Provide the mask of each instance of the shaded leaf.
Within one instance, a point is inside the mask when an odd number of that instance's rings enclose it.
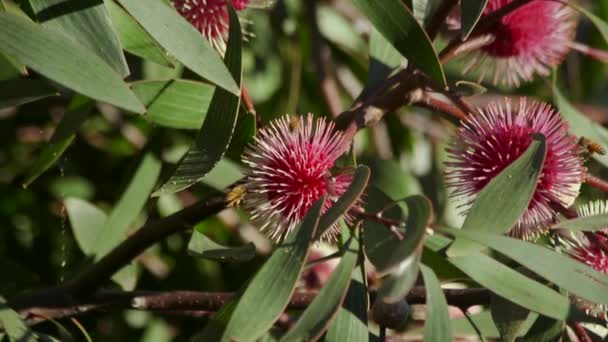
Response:
[[[593,122],[588,118],[579,112],[561,93],[555,84],[553,87],[553,96],[555,103],[563,117],[569,122],[569,132],[574,135],[588,138],[597,143],[604,146],[608,146],[608,130],[600,125]],[[606,167],[608,167],[608,155],[603,155],[595,153],[592,157]]]
[[[356,236],[351,234],[343,219],[340,222],[343,240],[346,240],[342,248],[343,252],[340,262],[333,272],[331,276],[315,298],[298,319],[294,327],[289,330],[281,339],[281,341],[306,341],[315,340],[328,328],[342,304],[347,292],[353,271],[359,255],[359,243]]]
[[[3,297],[0,296],[0,322],[4,328],[7,335],[8,335],[9,341],[14,342],[34,342],[38,340],[36,335],[23,321],[17,312],[9,307]]]
[[[210,239],[204,234],[194,230],[188,245],[188,252],[190,255],[222,262],[242,262],[250,260],[254,258],[256,253],[256,249],[254,244],[250,243],[244,246],[234,247],[228,247],[218,244]]]
[[[420,247],[423,242],[423,238],[431,213],[431,207],[427,198],[417,195],[406,198],[404,201],[408,208],[408,212],[405,230],[405,237],[401,240],[392,232],[385,227],[375,222],[367,221],[363,223],[363,244],[366,255],[376,268],[378,273],[383,274],[396,270],[414,251]]]
[[[18,106],[26,103],[33,102],[46,97],[59,95],[56,89],[43,80],[13,79],[12,80],[0,81],[0,109],[8,107]]]
[[[233,94],[240,94],[240,78],[231,67],[231,63],[226,63],[228,70],[219,55],[196,29],[182,17],[171,6],[166,4],[161,0],[150,0],[146,1],[134,0],[117,0],[142,26],[157,42],[180,62],[197,74]],[[238,72],[240,76],[240,27],[237,23],[239,18],[230,19],[230,32],[239,30],[238,36],[231,33],[233,42],[238,37],[238,58],[239,62]]]
[[[562,333],[565,327],[564,321],[558,320],[543,316],[539,316],[536,320],[532,326],[523,338],[522,341],[528,342],[545,341],[559,341],[562,335]]]
[[[462,40],[466,40],[473,30],[474,30],[475,26],[481,17],[487,4],[488,0],[461,0],[461,34]]]
[[[590,20],[600,33],[606,42],[608,43],[608,24],[601,18],[597,16],[591,12],[571,1],[566,2],[566,4],[581,13]]]
[[[422,250],[418,249],[398,265],[397,269],[392,272],[383,282],[379,289],[376,301],[381,300],[386,303],[395,303],[401,300],[410,290],[417,281],[419,273],[420,251]]]
[[[364,273],[363,264],[352,272],[350,285],[342,305],[335,319],[328,330],[324,338],[326,342],[337,342],[341,341],[358,342],[368,342],[368,319],[367,315],[368,309],[368,294],[364,280]]]
[[[490,232],[497,234],[505,233],[512,228],[528,207],[536,188],[546,156],[546,140],[541,134],[535,134],[532,142],[524,153],[501,172],[484,187],[475,200],[463,224],[462,230]],[[463,255],[479,249],[479,246],[468,241],[461,241],[457,239],[447,252],[449,256]]]
[[[400,53],[392,46],[390,42],[385,39],[383,35],[379,33],[376,29],[372,29],[370,36],[369,45],[370,62],[367,81],[365,86],[364,93],[375,88],[390,75],[392,71],[400,65],[403,59]]]
[[[567,297],[561,295],[550,288],[536,281],[529,278],[482,253],[477,253],[469,255],[451,258],[450,261],[475,281],[498,295],[504,297],[521,306],[544,315],[558,319],[565,319],[568,315],[570,305]],[[473,234],[481,234],[478,231]]]
[[[439,281],[432,269],[424,265],[420,265],[421,270],[425,285],[427,302],[426,303],[427,312],[424,330],[424,341],[452,341],[452,336],[449,316],[448,313],[448,305],[442,289],[441,289]]]
[[[529,315],[530,311],[502,297],[492,293],[490,304],[491,314],[494,322],[500,334],[503,341],[509,342],[514,341],[517,336],[518,336],[523,325],[526,321]]]
[[[236,123],[240,101],[240,97],[222,89],[216,89],[210,104],[206,118],[193,144],[185,155],[179,162],[175,170],[167,182],[153,194],[157,196],[163,194],[176,192],[185,189],[202,179],[220,160],[228,148]],[[241,29],[235,11],[230,7],[230,37],[225,56],[225,62],[233,76],[240,86],[242,72],[241,57],[242,42]]]
[[[608,275],[602,273],[567,256],[559,254],[545,247],[503,236],[499,236],[482,232],[474,232],[452,229],[444,229],[451,234],[475,241],[491,248],[512,259],[540,276],[565,289],[572,293],[595,303],[608,305]]]
[[[320,213],[326,198],[324,197],[315,203],[298,226],[274,252],[252,279],[247,288],[239,300],[226,327],[222,337],[222,341],[252,341],[261,336],[270,328],[286,307],[302,272],[304,264],[307,258],[311,242],[318,225]]]
[[[96,246],[98,242],[100,234],[102,233],[107,217],[106,213],[87,201],[77,198],[67,198],[64,203],[76,242],[84,254],[90,256],[94,255]]]
[[[14,58],[8,56],[0,53],[0,80],[6,80],[13,79],[17,78],[21,76],[27,75],[27,72],[25,66]]]
[[[446,81],[445,76],[437,55],[429,38],[424,30],[417,21],[410,10],[399,0],[386,0],[382,1],[370,0],[353,0],[353,2],[369,19],[378,31],[406,58],[433,79],[438,82],[445,85]]]
[[[145,118],[156,124],[167,127],[186,129],[200,129],[205,119],[215,87],[208,84],[194,81],[178,79],[164,81],[142,81],[132,83],[133,90],[140,100],[148,109]]]
[[[23,184],[24,188],[28,186],[42,174],[55,164],[71,144],[74,139],[77,130],[89,116],[91,109],[94,104],[92,100],[77,94],[71,101],[50,140],[45,146],[40,155],[30,170]]]
[[[166,53],[159,46],[137,22],[125,11],[112,0],[103,0],[111,17],[112,22],[117,34],[123,49],[134,55],[161,65],[169,67],[173,65]]]
[[[130,226],[144,207],[155,184],[160,172],[161,164],[152,154],[146,154],[138,167],[127,188],[108,216],[108,218],[104,225],[104,229],[99,238],[95,253],[97,259],[101,258],[122,241],[126,238]]]
[[[120,76],[97,55],[81,47],[65,36],[52,30],[44,28],[23,18],[0,12],[0,38],[0,50],[15,57],[32,69],[46,77],[66,87],[97,100],[103,101],[134,112],[143,113],[145,109]]]
[[[81,0],[77,2],[66,0],[29,0],[31,7],[40,23],[45,27],[50,28],[71,38],[83,47],[94,53],[102,59],[120,75],[125,78],[130,73],[117,36],[112,26],[108,12],[102,1],[96,0]]]

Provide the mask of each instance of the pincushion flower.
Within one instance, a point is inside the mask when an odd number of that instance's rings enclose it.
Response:
[[[346,150],[347,142],[343,134],[335,129],[334,124],[323,119],[315,119],[311,113],[306,117],[284,116],[274,121],[267,127],[259,131],[253,142],[244,153],[243,160],[248,167],[245,185],[247,192],[243,202],[252,215],[252,219],[258,223],[262,231],[273,241],[280,241],[293,230],[295,226],[318,199],[325,195],[329,196],[322,211],[323,213],[333,205],[333,200],[343,194],[353,180],[352,174],[340,173],[332,176],[331,170],[335,162]],[[322,240],[335,241],[340,229],[336,224],[322,236]]]
[[[577,196],[586,171],[583,165],[580,148],[577,144],[575,137],[568,135],[568,124],[548,104],[536,102],[528,104],[524,97],[514,107],[508,99],[503,105],[492,104],[468,116],[463,122],[455,139],[447,150],[450,158],[446,175],[447,184],[452,190],[452,196],[463,196],[468,204],[472,203],[476,196],[493,178],[525,152],[531,143],[533,134],[540,133],[545,136],[547,149],[546,156],[535,192],[527,209],[509,233],[513,236],[528,239],[534,238],[556,219],[555,204],[567,207],[571,205]]]
[[[177,11],[197,29],[211,44],[215,49],[221,52],[225,52],[229,31],[229,23],[228,6],[230,1],[236,10],[244,10],[247,6],[250,0],[173,0],[173,4]]]
[[[486,29],[478,34],[483,35],[490,35],[492,42],[467,56],[467,62],[464,73],[476,68],[480,80],[491,74],[492,83],[510,86],[519,86],[522,81],[532,81],[536,74],[546,76],[550,74],[550,70],[561,63],[570,49],[572,41],[575,37],[576,26],[575,13],[570,7],[559,1],[533,0],[511,12]],[[511,3],[514,0],[489,0],[483,15],[487,15]],[[448,24],[453,29],[460,29],[460,14],[449,17]]]

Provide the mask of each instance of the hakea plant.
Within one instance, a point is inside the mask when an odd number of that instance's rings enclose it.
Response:
[[[533,134],[540,133],[546,137],[547,151],[540,178],[528,208],[509,233],[513,236],[531,240],[545,230],[555,219],[558,213],[556,208],[570,206],[578,195],[586,170],[584,166],[580,147],[577,143],[576,138],[568,134],[568,125],[555,110],[545,103],[535,102],[529,103],[523,97],[515,106],[508,100],[503,104],[491,104],[466,118],[448,150],[451,160],[446,164],[449,168],[446,175],[448,187],[453,188],[452,196],[463,196],[468,199],[467,204],[471,204],[476,195],[497,175],[525,152],[531,143]]]
[[[548,76],[552,68],[560,64],[571,48],[576,31],[576,19],[575,12],[567,5],[559,1],[533,0],[501,18],[495,23],[477,33],[480,36],[486,36],[491,42],[479,49],[472,52],[466,56],[467,64],[462,72],[477,71],[480,80],[489,75],[493,83],[509,86],[519,86],[522,81],[532,81],[535,75]],[[489,0],[483,15],[487,15],[513,2],[513,0]],[[460,14],[456,13],[448,19],[449,26],[453,29],[460,29]]]
[[[328,122],[324,119],[315,119],[311,113],[304,117],[286,115],[274,121],[259,131],[253,142],[244,153],[243,162],[248,165],[245,187],[247,191],[243,204],[252,214],[252,218],[259,223],[261,231],[274,241],[280,241],[290,233],[316,201],[326,194],[330,197],[323,209],[323,213],[332,206],[333,200],[344,193],[353,180],[353,175],[347,172],[331,173],[337,159],[346,152],[349,144],[343,133],[335,129],[333,122]],[[334,224],[320,239],[334,242],[341,230]],[[350,216],[346,214],[346,219],[351,220]]]

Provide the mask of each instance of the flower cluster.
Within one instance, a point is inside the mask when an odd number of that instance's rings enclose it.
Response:
[[[335,198],[341,196],[352,182],[353,174],[341,173],[334,175],[330,172],[335,162],[345,151],[348,144],[342,133],[336,130],[333,123],[329,123],[322,119],[315,120],[312,113],[305,117],[284,116],[270,123],[269,126],[259,131],[254,141],[244,153],[243,160],[248,166],[246,184],[247,194],[244,200],[244,206],[251,211],[253,219],[259,223],[261,229],[271,240],[280,241],[289,233],[318,199],[325,195]],[[321,239],[333,242],[339,233],[337,225],[328,230]],[[327,200],[323,209],[323,213],[333,205],[333,200]]]
[[[469,199],[468,204],[472,203],[476,195],[499,173],[524,153],[531,143],[533,134],[540,133],[546,137],[547,151],[540,178],[528,208],[511,231],[511,235],[528,239],[533,238],[543,231],[557,216],[555,205],[566,207],[570,206],[576,198],[585,173],[580,148],[576,142],[576,138],[568,134],[568,124],[561,118],[560,114],[544,103],[533,102],[529,105],[523,97],[515,107],[508,100],[502,105],[492,104],[476,113],[469,115],[462,125],[455,140],[448,149],[451,160],[446,164],[449,168],[446,174],[447,184],[453,191],[453,196],[463,196]]]
[[[501,84],[509,86],[519,86],[522,81],[531,81],[535,74],[546,76],[550,73],[551,68],[561,63],[570,49],[570,43],[575,38],[576,24],[574,11],[564,3],[557,1],[533,0],[508,14],[477,34],[482,35],[490,35],[492,42],[467,56],[467,64],[464,70],[465,73],[474,69],[479,73],[480,80],[490,75],[494,84]],[[483,15],[487,15],[511,3],[514,0],[489,0]],[[452,29],[460,29],[460,14],[456,13],[449,18],[448,23]]]
[[[228,37],[229,20],[228,11],[229,1],[236,10],[242,10],[248,7],[249,0],[173,0],[174,8],[185,18],[211,43],[214,48],[221,52],[225,51]]]

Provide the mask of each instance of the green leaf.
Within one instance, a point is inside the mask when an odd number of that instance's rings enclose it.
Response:
[[[309,341],[318,339],[329,326],[335,317],[343,302],[347,292],[353,271],[359,255],[359,244],[356,236],[352,235],[343,220],[340,221],[343,241],[347,235],[349,237],[345,243],[342,249],[344,251],[340,262],[333,272],[329,279],[312,302],[301,315],[293,328],[288,331],[281,339],[281,341]]]
[[[462,40],[466,40],[473,30],[474,30],[475,26],[481,17],[487,4],[488,0],[461,0],[461,34]]]
[[[59,95],[56,89],[51,86],[44,80],[12,79],[13,80],[0,81],[0,109],[8,107],[18,106],[26,103],[33,102],[46,97]]]
[[[364,281],[365,273],[363,265],[353,271],[351,282],[342,306],[338,312],[336,317],[327,332],[324,340],[327,342],[337,342],[341,341],[358,342],[367,342],[369,333],[368,330],[368,319],[367,315],[368,309],[368,293]]]
[[[547,248],[512,238],[480,232],[472,232],[453,229],[444,229],[445,231],[463,238],[469,239],[489,247],[512,259],[535,273],[560,287],[565,289],[572,293],[595,303],[608,305],[608,275],[602,273],[567,256],[559,254]]]
[[[240,160],[245,148],[255,135],[257,131],[256,123],[256,119],[254,114],[247,113],[243,110],[241,110],[237,120],[235,130],[228,149],[226,153],[226,157],[235,160]]]
[[[422,190],[416,178],[402,168],[398,161],[377,159],[374,158],[364,162],[371,168],[371,183],[389,197],[394,200],[398,200],[413,195],[422,193]]]
[[[151,38],[145,30],[124,10],[112,0],[103,0],[108,11],[123,49],[134,55],[161,65],[170,67],[174,64],[170,60],[166,52],[159,47],[158,43]]]
[[[93,256],[100,236],[103,231],[107,216],[104,212],[92,204],[84,200],[77,198],[67,198],[64,203],[75,239],[82,252],[88,256]]]
[[[606,42],[608,43],[608,24],[601,18],[595,15],[591,12],[571,1],[565,2],[565,3],[588,18],[598,30]]]
[[[146,154],[139,165],[126,190],[118,202],[110,212],[103,231],[99,238],[95,253],[97,260],[106,254],[114,247],[126,238],[129,228],[143,208],[148,199],[160,172],[161,164],[152,154]]]
[[[596,215],[580,217],[573,219],[559,222],[552,225],[552,228],[558,228],[570,230],[575,231],[595,231],[604,229],[608,229],[608,214],[599,214]]]
[[[510,342],[515,341],[516,337],[518,337],[521,329],[526,321],[530,313],[530,311],[502,297],[492,293],[490,304],[491,314],[494,322],[500,334],[503,341]]]
[[[320,218],[319,227],[315,236],[315,240],[319,239],[339,218],[353,206],[363,193],[364,190],[367,185],[370,175],[370,171],[368,167],[360,164],[355,171],[352,182],[346,191],[335,202]]]
[[[417,281],[419,273],[419,267],[421,250],[418,249],[399,264],[397,269],[384,280],[381,286],[378,290],[377,301],[381,300],[386,303],[395,303],[402,299],[410,290]]]
[[[366,83],[364,92],[373,90],[379,85],[390,75],[392,71],[400,65],[403,59],[400,53],[392,46],[390,42],[385,39],[383,35],[373,28],[370,35],[369,46],[370,62],[368,74],[368,78]]]
[[[316,6],[316,12],[320,33],[328,40],[349,53],[357,55],[362,55],[366,53],[367,45],[365,41],[349,20],[343,16],[339,14],[336,10],[329,6],[324,5]]]
[[[416,20],[410,10],[399,0],[385,0],[381,1],[373,0],[353,0],[353,2],[369,19],[378,31],[406,58],[433,79],[446,86],[446,81],[445,76],[437,55],[429,38],[424,30]]]
[[[568,315],[570,305],[567,297],[561,295],[550,288],[536,281],[529,278],[482,253],[477,253],[468,255],[450,258],[451,262],[478,283],[500,296],[504,297],[521,306],[544,315],[558,319],[565,319]],[[476,231],[475,234],[481,234]]]
[[[121,48],[120,43],[112,26],[108,12],[102,1],[96,0],[81,0],[77,2],[66,0],[29,0],[32,9],[43,27],[52,29],[72,39],[83,47],[94,53],[102,59],[118,73],[123,77],[128,76],[130,72]]]
[[[132,83],[133,90],[140,100],[148,109],[145,118],[150,121],[161,126],[183,129],[200,129],[205,119],[215,87],[205,83],[187,80],[177,79],[164,81],[142,81]]]
[[[24,65],[18,61],[14,58],[5,55],[0,52],[0,80],[6,80],[18,78],[18,77],[27,75],[27,71]]]
[[[0,13],[0,39],[0,50],[17,58],[30,68],[50,79],[68,88],[97,100],[103,101],[134,112],[142,113],[146,110],[119,75],[99,57],[78,45],[66,36],[17,16],[4,13]]]
[[[153,194],[156,196],[168,193],[173,193],[189,187],[202,179],[220,160],[228,148],[236,123],[240,101],[240,97],[222,89],[217,88],[211,101],[206,118],[194,142],[186,154],[179,162],[175,170],[167,182]],[[230,7],[230,37],[225,57],[226,64],[240,87],[242,70],[241,60],[242,42],[241,29],[235,11]]]
[[[218,244],[207,237],[206,235],[195,230],[192,235],[188,247],[188,253],[191,255],[207,259],[209,259],[221,262],[242,262],[251,260],[255,257],[256,249],[254,244],[250,243],[244,246],[236,247],[228,247]]]
[[[605,146],[608,146],[608,130],[600,125],[591,121],[591,120],[582,114],[562,95],[557,86],[553,85],[553,97],[556,105],[563,117],[569,124],[569,132],[574,135],[591,139],[593,141]],[[597,153],[592,155],[592,157],[606,167],[608,167],[608,155],[602,155]]]
[[[392,232],[378,223],[369,221],[364,222],[363,227],[363,243],[365,252],[370,261],[374,264],[378,273],[385,274],[394,271],[414,253],[422,244],[425,231],[431,215],[431,207],[427,198],[417,195],[406,198],[404,201],[408,208],[408,212],[405,230],[405,237],[401,240]]]
[[[437,0],[412,0],[412,11],[416,19],[423,25],[428,24],[430,19],[437,8],[443,1]]]
[[[521,341],[527,342],[546,341],[560,341],[565,326],[563,321],[559,320],[555,320],[551,318],[543,316],[539,316],[526,334]]]
[[[49,142],[46,144],[39,157],[31,168],[23,184],[24,188],[28,186],[42,174],[55,164],[71,144],[74,139],[76,131],[89,116],[91,109],[95,103],[89,99],[80,95],[76,95],[70,102],[64,115],[56,128],[54,133]]]
[[[466,218],[462,230],[490,232],[497,234],[503,234],[512,228],[527,208],[536,188],[541,172],[546,154],[546,140],[541,134],[535,134],[532,142],[524,153],[501,172],[484,187],[475,200]],[[468,241],[461,241],[457,239],[447,252],[449,256],[463,255],[478,250],[479,246]]]
[[[146,1],[136,0],[117,0],[142,26],[158,43],[178,60],[194,72],[211,82],[233,94],[240,94],[240,78],[231,67],[230,63],[226,63],[230,71],[225,66],[218,54],[197,30],[183,18],[179,14],[176,10],[159,0],[150,0]],[[239,39],[238,43],[234,42],[231,44],[238,45],[238,54],[240,59],[241,32],[237,37],[231,32],[232,40]],[[230,31],[240,30],[240,26],[231,17],[230,26]],[[240,75],[240,61],[238,73]]]
[[[222,337],[222,341],[254,341],[270,328],[286,307],[302,272],[304,264],[307,258],[311,242],[319,223],[320,212],[326,199],[324,196],[314,204],[300,224],[274,252],[253,278],[237,304],[231,318],[226,327]]]
[[[8,306],[4,298],[0,296],[0,322],[4,328],[10,342],[35,342],[38,340],[36,334],[24,323],[19,314]]]
[[[452,341],[452,336],[449,316],[448,313],[448,305],[442,289],[441,289],[439,281],[432,269],[424,265],[420,265],[425,286],[427,300],[426,305],[427,311],[424,329],[424,341]]]

